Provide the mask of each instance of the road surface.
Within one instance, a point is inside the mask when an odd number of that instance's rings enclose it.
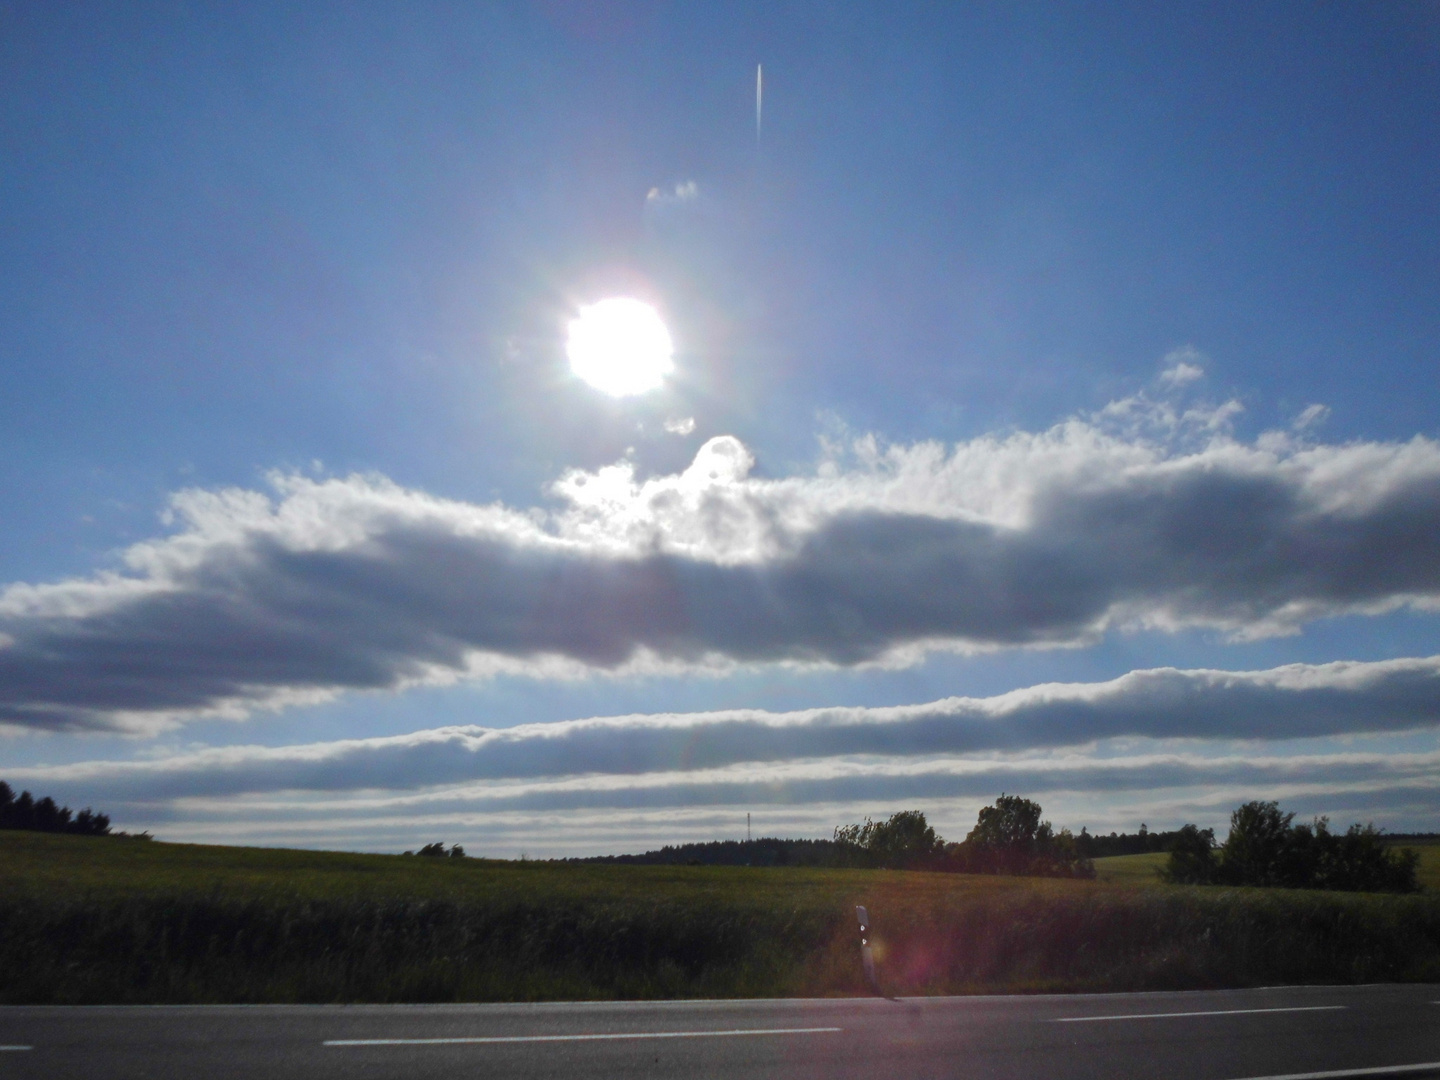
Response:
[[[383,1078],[706,1078],[984,1078],[992,1080],[1228,1080],[1324,1073],[1405,1077],[1440,1076],[1440,985],[1282,988],[1211,992],[1005,997],[413,1006],[0,1007],[0,1077],[173,1080]]]

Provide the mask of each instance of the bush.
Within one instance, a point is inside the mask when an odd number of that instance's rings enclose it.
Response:
[[[457,844],[447,850],[443,843],[438,842],[428,844],[419,849],[418,854],[425,857],[438,858],[448,857],[453,858],[465,858],[464,848]],[[403,854],[410,855],[415,853],[407,851]]]

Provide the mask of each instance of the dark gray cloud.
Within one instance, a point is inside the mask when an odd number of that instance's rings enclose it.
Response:
[[[187,493],[176,500],[180,531],[129,551],[124,572],[47,585],[13,585],[0,596],[0,724],[57,729],[155,729],[188,716],[323,698],[348,689],[377,689],[506,671],[548,674],[785,662],[843,665],[903,661],[929,650],[1079,643],[1113,626],[1210,626],[1241,636],[1285,632],[1318,616],[1440,603],[1440,445],[1418,438],[1407,444],[1300,445],[1273,434],[1250,446],[1219,436],[1187,450],[1077,421],[1037,436],[867,451],[859,464],[786,481],[750,478],[748,452],[733,439],[712,439],[685,473],[638,483],[625,466],[564,477],[555,488],[564,505],[550,514],[448,502],[371,478],[278,481],[274,499],[251,492]],[[1167,414],[1148,405],[1151,427]]]
[[[570,799],[608,806],[604,799],[665,799],[686,786],[713,792],[774,784],[794,799],[820,799],[823,789],[866,783],[960,784],[980,768],[974,757],[1048,752],[1126,737],[1160,740],[1287,740],[1413,730],[1440,726],[1440,657],[1291,666],[1258,672],[1150,670],[1095,684],[1046,684],[989,698],[950,698],[926,704],[880,708],[831,708],[779,713],[751,710],[600,718],[506,728],[451,727],[389,737],[275,748],[224,747],[153,760],[91,763],[15,772],[18,780],[44,783],[74,798],[153,801],[277,792],[413,791],[438,785],[491,784],[487,798],[537,799],[552,806]],[[854,763],[882,759],[890,763],[876,773]],[[1102,771],[1116,767],[1096,760],[1085,767]],[[1146,768],[1169,767],[1157,757]],[[1035,767],[1054,773],[1054,762]]]

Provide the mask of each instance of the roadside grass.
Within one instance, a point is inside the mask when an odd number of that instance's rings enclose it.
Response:
[[[1111,858],[1097,882],[855,870],[526,863],[224,847],[11,832],[0,833],[0,1003],[450,1001],[833,995],[862,994],[854,904],[870,907],[882,988],[893,994],[1169,989],[1287,983],[1440,979],[1440,898],[1160,886],[1137,856]]]

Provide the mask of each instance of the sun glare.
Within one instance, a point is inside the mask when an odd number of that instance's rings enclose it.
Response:
[[[659,388],[665,376],[674,371],[672,340],[666,327],[653,307],[633,298],[609,298],[580,309],[579,316],[569,323],[567,353],[573,373],[597,389],[616,397],[635,395]]]

